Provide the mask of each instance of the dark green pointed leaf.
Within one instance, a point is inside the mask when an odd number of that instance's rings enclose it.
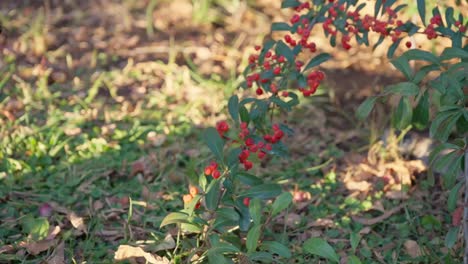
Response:
[[[304,251],[314,255],[317,255],[326,259],[334,262],[339,263],[340,261],[339,257],[335,251],[328,243],[328,242],[323,239],[316,237],[315,238],[311,238],[304,242],[303,247]]]
[[[216,179],[212,181],[207,189],[207,192],[205,197],[205,201],[206,205],[209,210],[213,210],[217,208],[218,203],[220,195],[220,187],[221,177],[220,179]]]
[[[288,207],[289,207],[292,202],[292,197],[291,193],[287,192],[284,192],[276,198],[272,205],[272,216],[274,216],[276,215]]]
[[[413,124],[416,129],[421,129],[419,130],[425,129],[429,122],[429,95],[427,90],[419,99],[418,103],[416,107],[413,112],[412,124]]]
[[[439,58],[433,54],[427,51],[416,49],[412,49],[407,51],[401,56],[406,58],[409,60],[421,60],[430,62],[434,64],[439,64]]]
[[[387,54],[387,58],[392,58],[394,54],[402,39],[400,38],[401,39],[397,39],[388,49]]]
[[[351,264],[360,264],[362,263],[357,256],[353,255],[348,257],[348,262],[346,263]]]
[[[458,47],[449,47],[444,50],[441,55],[441,60],[447,60],[455,58],[464,59],[468,59],[468,51]]]
[[[401,56],[397,58],[392,60],[391,62],[395,67],[398,70],[403,73],[407,80],[411,80],[413,74],[407,58],[403,56]]]
[[[261,224],[262,208],[262,204],[260,199],[256,198],[255,198],[251,200],[249,206],[249,211],[253,221],[255,225],[259,225]]]
[[[296,7],[300,5],[301,3],[300,1],[296,0],[284,0],[281,5],[281,8],[285,8]]]
[[[270,199],[275,197],[282,193],[281,192],[281,187],[277,184],[268,183],[266,184],[256,185],[245,191],[240,194],[240,197],[246,197],[264,199]]]
[[[160,228],[166,225],[177,223],[189,223],[188,219],[189,215],[185,213],[177,212],[172,212],[174,213],[169,213],[163,220],[160,225]]]
[[[451,189],[449,194],[447,204],[448,202],[448,208],[449,212],[453,212],[456,208],[457,207],[457,203],[459,191],[463,183],[464,182],[460,182],[457,184]]]
[[[388,86],[385,88],[384,92],[388,94],[395,94],[403,96],[413,96],[418,94],[420,90],[420,89],[417,85],[411,82],[402,82],[397,84]]]
[[[450,249],[454,246],[458,239],[459,227],[453,227],[451,228],[450,228],[446,236],[445,241],[445,246]]]
[[[286,23],[282,22],[274,22],[273,24],[272,22],[271,30],[274,31],[291,31],[292,29],[290,25]]]
[[[204,141],[207,145],[218,161],[222,161],[223,159],[223,152],[224,142],[215,128],[210,127],[205,130],[203,136]]]
[[[373,108],[375,104],[377,97],[369,97],[360,105],[356,112],[356,116],[361,120],[365,120],[368,116]]]
[[[305,71],[311,68],[318,66],[322,63],[330,59],[331,57],[332,56],[328,53],[321,53],[310,60],[308,64],[305,66],[304,71]]]
[[[232,118],[235,122],[237,125],[239,122],[239,100],[237,96],[238,95],[234,95],[232,96],[231,96],[228,102],[228,110]]]
[[[246,246],[249,253],[255,251],[258,245],[258,241],[260,237],[261,231],[261,225],[256,225],[252,227],[247,234],[246,242]]]
[[[409,99],[406,97],[402,97],[399,103],[397,108],[394,113],[393,119],[393,123],[396,128],[401,130],[406,128],[411,122],[412,118],[412,108]]]
[[[265,241],[261,243],[261,248],[272,253],[288,259],[291,258],[291,253],[288,247],[276,241]]]
[[[426,7],[425,4],[426,0],[417,0],[417,7],[421,20],[424,25],[426,25],[425,15],[426,11]]]
[[[251,174],[244,172],[238,172],[235,177],[237,178],[243,183],[250,186],[258,185],[263,183],[263,180]]]

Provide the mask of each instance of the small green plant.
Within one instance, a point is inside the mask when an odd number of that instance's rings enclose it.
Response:
[[[231,120],[219,122],[216,127],[205,129],[204,139],[212,153],[214,159],[201,170],[184,197],[184,209],[168,214],[161,223],[161,227],[171,224],[178,224],[178,242],[171,258],[196,263],[219,263],[286,262],[293,255],[287,244],[286,228],[276,231],[270,221],[277,216],[287,217],[287,211],[292,202],[292,194],[283,191],[279,183],[266,181],[248,172],[268,155],[287,156],[287,148],[282,140],[286,134],[293,135],[293,131],[286,124],[274,121],[274,112],[289,112],[299,104],[299,95],[306,97],[313,95],[326,76],[316,68],[333,56],[323,53],[312,56],[320,48],[311,38],[312,29],[320,26],[334,48],[338,41],[342,49],[348,50],[352,48],[352,38],[360,45],[370,45],[369,34],[378,34],[379,38],[374,47],[379,45],[388,37],[393,43],[386,54],[391,58],[402,41],[409,50],[399,57],[392,60],[392,64],[407,77],[408,81],[390,86],[380,95],[367,99],[358,110],[358,118],[366,118],[377,100],[389,95],[402,97],[394,113],[393,124],[401,130],[411,124],[420,129],[431,123],[431,135],[445,143],[435,150],[430,160],[437,168],[446,167],[449,171],[444,178],[444,185],[452,190],[449,209],[454,212],[461,183],[456,184],[456,176],[462,165],[466,139],[459,138],[452,143],[446,143],[454,127],[461,135],[468,131],[468,114],[465,109],[465,95],[463,89],[467,84],[467,74],[468,46],[461,48],[466,36],[466,22],[460,13],[456,18],[454,8],[447,8],[444,19],[437,7],[433,9],[430,22],[426,24],[425,1],[418,1],[418,8],[424,27],[399,19],[399,13],[406,5],[394,6],[395,0],[373,2],[374,14],[362,14],[366,2],[351,0],[328,1],[320,0],[309,1],[285,0],[282,4],[282,8],[292,8],[296,11],[288,23],[282,22],[272,24],[272,31],[289,31],[283,39],[267,41],[263,45],[254,47],[257,52],[249,57],[249,64],[244,72],[245,80],[240,87],[246,90],[255,89],[255,96],[243,98],[234,95],[229,99],[228,108]],[[452,47],[447,48],[439,57],[427,51],[412,49],[413,43],[408,39],[415,34],[425,34],[428,39],[447,37],[452,40]],[[323,239],[313,238],[306,241],[294,255],[311,254],[325,258],[334,263],[339,263],[340,259],[333,248]],[[430,98],[434,98],[438,109],[435,119],[430,122]],[[410,65],[411,60],[424,61],[425,65],[414,73]],[[429,72],[439,72],[438,77],[428,82],[424,82]],[[453,151],[439,159],[436,155],[446,148]],[[354,263],[361,263],[351,252],[348,260]]]

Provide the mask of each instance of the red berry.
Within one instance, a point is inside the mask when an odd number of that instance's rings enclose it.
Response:
[[[205,167],[204,172],[205,175],[211,175],[214,169],[210,166],[206,166],[208,167]]]
[[[246,160],[244,163],[244,169],[247,170],[251,169],[253,167],[253,163],[250,161]]]
[[[249,207],[250,202],[250,198],[246,197],[243,199],[243,204],[248,207]]]
[[[272,93],[276,94],[278,91],[278,90],[277,86],[273,83],[271,84],[270,85],[270,89]]]
[[[257,155],[259,159],[263,159],[265,157],[266,153],[264,151],[260,151],[260,153],[259,151]]]
[[[281,72],[281,67],[275,67],[273,71],[273,72],[275,75],[279,75]]]
[[[218,179],[221,175],[222,174],[218,171],[220,170],[214,170],[212,174],[212,176],[214,179]]]
[[[256,93],[258,95],[262,95],[263,94],[263,90],[261,88],[257,88]]]
[[[407,48],[411,48],[412,44],[410,41],[407,41],[405,44]]]

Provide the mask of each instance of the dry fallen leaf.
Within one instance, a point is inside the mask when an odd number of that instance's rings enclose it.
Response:
[[[73,227],[82,232],[87,233],[87,228],[82,217],[77,216],[74,212],[72,212],[68,214],[67,217],[71,223]]]
[[[64,242],[61,242],[55,249],[52,255],[47,261],[48,264],[63,264],[65,263],[64,248]]]
[[[152,249],[152,251],[158,252],[157,251],[172,249],[175,248],[176,244],[173,238],[170,234],[167,234],[163,241],[154,247]]]
[[[114,259],[117,260],[123,260],[137,258],[141,257],[143,258],[148,262],[152,264],[168,264],[171,262],[165,257],[155,256],[149,253],[144,251],[143,249],[139,247],[135,247],[127,245],[120,245],[116,252],[115,251]]]
[[[408,255],[414,258],[418,257],[422,255],[421,249],[415,240],[406,240],[404,244],[405,249]]]
[[[24,246],[29,253],[33,255],[38,255],[38,254],[51,248],[56,242],[56,240],[42,240],[42,241],[27,243]]]

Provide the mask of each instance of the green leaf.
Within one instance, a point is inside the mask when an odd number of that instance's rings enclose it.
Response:
[[[278,184],[274,184],[268,183],[266,184],[256,185],[245,191],[240,194],[240,197],[246,197],[264,199],[270,199],[275,197],[281,194],[281,188]]]
[[[421,129],[419,130],[425,129],[429,122],[429,96],[428,91],[425,91],[423,95],[420,97],[417,105],[413,112],[412,124],[413,124],[416,129]]]
[[[453,227],[451,228],[450,228],[446,236],[445,241],[445,246],[450,249],[454,246],[457,241],[458,237],[459,229],[459,227]]]
[[[308,64],[305,66],[304,71],[308,70],[309,69],[317,66],[331,58],[331,55],[328,53],[321,53],[310,60]]]
[[[396,49],[399,45],[402,39],[397,39],[388,49],[387,54],[387,58],[392,58]]]
[[[393,122],[394,126],[398,129],[404,129],[411,123],[412,117],[412,110],[410,102],[408,98],[406,97],[402,97],[395,112],[394,111]]]
[[[361,235],[359,233],[353,232],[350,235],[350,241],[351,247],[353,251],[354,252],[355,252],[360,240],[361,240]]]
[[[292,50],[281,40],[277,42],[275,52],[276,50],[276,54],[280,54],[284,56],[288,61],[289,62],[293,62],[294,60],[294,54]]]
[[[223,152],[224,142],[215,128],[211,127],[205,130],[203,134],[203,138],[205,142],[218,161],[222,161],[223,159]]]
[[[430,133],[431,137],[435,138],[442,141],[443,142],[447,141],[447,140],[455,125],[457,121],[462,115],[463,114],[459,111],[453,112],[455,111],[445,111],[447,112],[438,113],[435,118],[432,122],[430,129]]]
[[[199,178],[199,182],[198,180],[199,185],[204,192],[206,191],[207,183],[207,179],[205,174],[204,173],[200,173]]]
[[[212,249],[211,249],[207,251],[208,261],[209,264],[225,264],[229,263],[227,258],[225,257],[221,254]]]
[[[281,5],[281,9],[282,8],[297,7],[298,6],[302,3],[301,2],[297,0],[284,0]]]
[[[444,50],[441,55],[441,60],[447,60],[455,58],[464,59],[468,59],[468,51],[458,47],[449,47]]]
[[[377,97],[369,97],[359,106],[356,112],[356,116],[361,120],[365,120],[368,116],[373,108],[375,104]]]
[[[422,21],[423,25],[426,25],[425,15],[426,9],[425,4],[426,0],[417,0],[417,8]]]
[[[251,200],[249,206],[249,211],[253,221],[255,225],[259,225],[261,224],[262,210],[262,204],[260,199],[256,198],[255,198]]]
[[[409,60],[422,60],[430,62],[434,64],[439,64],[439,58],[433,54],[427,51],[416,49],[412,49],[407,51],[401,56],[407,57],[406,58]]]
[[[447,23],[447,27],[450,28],[455,22],[454,14],[454,10],[453,7],[448,7],[446,10],[445,14],[445,18]]]
[[[246,246],[249,253],[255,251],[257,247],[261,232],[261,225],[256,225],[252,227],[247,234],[246,242]]]
[[[339,263],[339,257],[335,251],[328,243],[328,242],[323,239],[316,237],[312,238],[311,238],[304,242],[303,247],[304,250],[309,253],[315,255],[317,255],[326,259]]]
[[[215,210],[217,207],[220,195],[220,187],[221,179],[214,179],[210,184],[207,190],[207,192],[205,198],[206,207],[210,210]]]
[[[269,252],[251,252],[253,253],[248,253],[247,255],[252,262],[253,260],[256,264],[258,262],[267,263],[272,263],[276,260],[273,258],[273,254]]]
[[[238,95],[234,95],[232,96],[231,96],[228,102],[228,110],[232,118],[235,122],[237,125],[239,122],[239,100],[237,96]]]
[[[451,189],[449,194],[447,204],[448,202],[448,208],[449,212],[453,212],[456,208],[457,206],[458,194],[463,182],[460,182],[457,184]]]
[[[292,27],[288,24],[283,22],[274,22],[271,27],[271,31],[291,31]]]
[[[177,212],[172,212],[174,213],[169,213],[162,221],[160,225],[160,228],[167,225],[177,223],[189,223],[188,219],[189,215],[185,213]]]
[[[276,241],[265,241],[261,243],[261,248],[274,254],[278,254],[280,256],[288,259],[291,258],[291,253],[288,247]]]
[[[236,179],[237,178],[243,183],[250,186],[258,185],[263,183],[263,180],[251,174],[244,172],[240,172],[235,175]]]
[[[351,264],[360,264],[362,263],[357,256],[353,255],[349,256],[348,257],[348,262],[346,263]]]
[[[419,69],[414,76],[413,80],[413,83],[417,84],[423,80],[429,72],[434,71],[436,71],[440,69],[440,67],[439,65],[431,64],[433,65],[428,65],[423,67]]]
[[[403,82],[393,85],[387,86],[384,91],[387,94],[397,94],[403,96],[413,96],[418,94],[420,90],[420,88],[415,84],[411,82]]]
[[[218,241],[210,250],[219,254],[230,253],[240,252],[239,248],[229,243],[224,242],[220,242]]]
[[[250,121],[249,113],[247,109],[243,104],[239,109],[239,113],[241,121],[244,122],[249,123]]]
[[[290,192],[284,192],[276,198],[272,205],[272,216],[274,216],[276,215],[285,209],[291,204],[293,197]]]
[[[448,189],[452,189],[455,184],[457,177],[460,175],[461,171],[461,162],[464,156],[457,153],[453,153],[456,154],[455,158],[451,159],[447,166],[448,170],[443,174],[443,186]]]
[[[382,0],[377,0],[374,7],[374,17],[377,17],[380,12],[380,10],[382,6]]]
[[[395,67],[397,69],[401,72],[403,73],[406,78],[406,79],[411,80],[412,78],[412,74],[413,74],[407,58],[403,56],[401,56],[397,58],[392,60],[391,62]]]
[[[30,235],[31,235],[32,239],[36,241],[41,240],[47,237],[50,225],[49,224],[48,220],[44,217],[40,217],[36,218],[29,214],[27,215],[21,219],[21,225],[24,232]]]

